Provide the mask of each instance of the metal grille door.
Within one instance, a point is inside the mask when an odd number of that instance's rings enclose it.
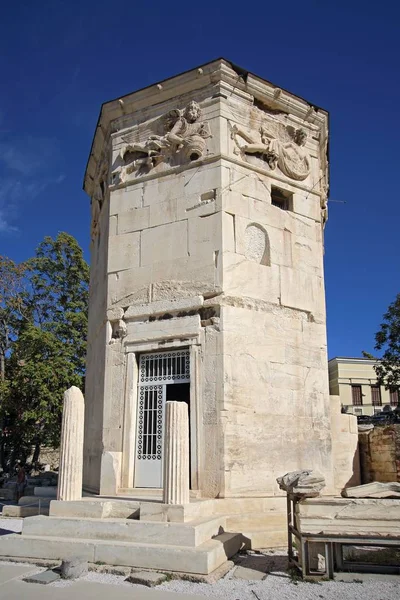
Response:
[[[135,487],[161,488],[163,484],[162,480],[163,470],[164,414],[165,416],[166,386],[175,383],[185,383],[190,381],[190,365],[189,350],[182,350],[151,354],[144,354],[140,357],[138,399],[137,433],[135,469]]]

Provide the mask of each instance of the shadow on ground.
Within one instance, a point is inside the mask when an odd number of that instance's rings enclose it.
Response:
[[[263,573],[269,575],[288,578],[289,576],[287,573],[288,565],[288,561],[287,557],[280,554],[270,554],[272,553],[265,554],[261,552],[259,553],[243,554],[239,554],[234,560],[235,565]]]

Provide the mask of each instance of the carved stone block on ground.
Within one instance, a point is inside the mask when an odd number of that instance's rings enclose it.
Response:
[[[61,575],[63,579],[76,579],[80,577],[88,572],[88,562],[83,560],[78,557],[73,559],[67,560],[62,561],[61,566]]]

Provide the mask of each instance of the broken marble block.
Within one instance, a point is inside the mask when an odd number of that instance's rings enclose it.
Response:
[[[288,493],[289,493],[306,498],[317,497],[320,495],[320,491],[326,486],[324,476],[317,472],[310,470],[302,470],[300,471],[296,471],[290,472],[281,477],[277,478],[277,482],[280,488]]]
[[[394,482],[389,482],[385,483],[381,482],[372,482],[370,483],[345,489],[341,492],[343,497],[352,498],[389,498],[396,498],[400,499],[400,483]]]
[[[84,575],[88,572],[88,562],[79,558],[74,558],[62,561],[61,566],[61,577],[64,579],[76,579]]]

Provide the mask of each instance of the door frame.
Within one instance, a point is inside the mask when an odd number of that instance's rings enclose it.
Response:
[[[124,396],[124,413],[122,439],[122,451],[121,482],[120,487],[134,489],[134,476],[136,452],[137,412],[138,404],[139,358],[141,354],[152,352],[165,352],[187,348],[190,352],[190,411],[189,420],[190,434],[191,490],[197,491],[201,489],[201,460],[203,443],[201,422],[202,424],[201,348],[198,339],[184,340],[160,347],[154,343],[136,344],[129,344],[124,348],[127,355],[126,366]]]

